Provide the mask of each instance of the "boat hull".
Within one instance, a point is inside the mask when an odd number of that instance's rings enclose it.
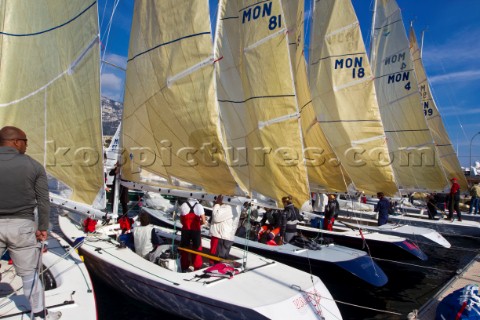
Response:
[[[342,232],[330,231],[304,226],[299,226],[297,227],[306,237],[318,238],[319,236],[323,239],[332,239],[334,243],[360,250],[368,251],[373,257],[385,259],[406,260],[414,258],[417,258],[424,261],[428,259],[427,255],[416,245],[412,242],[404,238],[398,238],[398,241],[392,241],[392,242],[377,240],[368,236],[371,234],[366,229],[363,233],[363,239],[359,231],[353,231],[346,234]]]
[[[388,277],[375,262],[362,251],[341,246],[335,245],[324,245],[320,246],[316,249],[309,249],[289,244],[278,246],[273,246],[239,237],[235,237],[233,245],[238,247],[281,262],[294,267],[308,272],[312,271],[320,277],[328,277],[334,275],[341,279],[348,279],[348,281],[354,281],[360,279],[365,282],[374,286],[384,286],[388,281]],[[176,225],[170,215],[160,210],[156,210],[148,208],[143,208],[151,215],[155,222],[166,227],[171,228],[175,226],[177,230],[181,228],[180,222],[176,221]],[[208,230],[203,229],[202,234],[207,237],[209,236]]]
[[[119,247],[118,243],[105,235],[118,229],[118,225],[106,225],[102,235],[87,236],[67,217],[59,219],[60,226],[71,241],[84,241],[80,249],[90,270],[103,281],[127,295],[153,307],[175,315],[193,319],[270,319],[281,318],[284,314],[287,318],[304,319],[317,319],[322,315],[327,319],[341,319],[340,313],[331,295],[320,279],[277,262],[249,253],[245,269],[231,278],[204,277],[203,269],[189,273],[181,273],[157,265],[139,256],[129,249]],[[167,236],[179,240],[179,236],[169,230],[160,230],[162,236]],[[232,247],[232,255],[241,257],[244,252]],[[208,249],[210,241],[203,239],[203,246]],[[275,291],[277,295],[269,295],[268,290]],[[259,287],[265,288],[265,292],[257,289]]]

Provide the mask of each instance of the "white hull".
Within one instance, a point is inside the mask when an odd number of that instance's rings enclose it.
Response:
[[[88,236],[68,217],[59,217],[60,228],[71,241],[86,237],[81,249],[87,264],[96,275],[127,295],[170,313],[192,319],[319,319],[322,315],[326,319],[342,319],[339,310],[331,295],[319,278],[271,260],[249,253],[247,258],[245,270],[232,278],[197,278],[204,273],[203,269],[189,273],[179,273],[150,262],[126,248],[119,248],[116,242],[110,239],[107,234],[115,234],[118,225],[109,225],[97,228],[98,234]],[[237,257],[240,263],[244,254],[243,250],[232,248],[231,255]],[[209,247],[209,240],[203,239],[203,247]]]
[[[432,234],[436,232],[443,235],[466,236],[471,236],[476,237],[480,236],[480,223],[473,221],[469,221],[465,220],[461,221],[454,220],[454,221],[447,220],[442,218],[431,220],[425,216],[419,215],[410,214],[406,215],[389,215],[389,224],[404,226],[408,225],[410,229],[405,231],[409,233],[402,233],[406,236],[410,234],[412,235],[408,237],[412,240],[411,236],[419,236],[424,237],[426,231],[422,231],[419,229],[412,229],[417,227],[429,229],[432,231],[426,232]],[[376,213],[372,212],[356,212],[348,211],[340,214],[350,218],[353,223],[359,218],[370,220],[371,223],[376,223]],[[430,238],[430,241],[438,237],[438,236]],[[382,232],[382,229],[378,229],[379,232]],[[387,232],[389,227],[385,227]],[[394,231],[392,227],[390,231]]]
[[[45,276],[48,283],[56,282],[56,287],[45,290],[45,296],[46,306],[49,310],[62,312],[62,319],[75,320],[93,320],[97,319],[97,313],[95,299],[91,279],[83,262],[77,253],[62,239],[58,235],[51,233],[48,239],[48,251],[42,254],[42,260],[44,267],[50,270],[46,272],[53,277]],[[1,302],[0,313],[0,318],[5,319],[29,319],[30,311],[27,307],[29,305],[21,289],[10,297],[4,298],[22,286],[21,278],[17,276],[12,265],[8,265],[7,261],[2,260],[0,270],[2,275],[1,280],[0,298]]]

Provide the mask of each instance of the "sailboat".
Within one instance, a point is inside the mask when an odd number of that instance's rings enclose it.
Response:
[[[0,1],[0,65],[0,128],[7,125],[19,127],[27,133],[29,140],[27,154],[45,166],[50,177],[54,177],[62,187],[70,186],[69,193],[73,199],[93,203],[103,188],[102,174],[101,155],[101,134],[99,112],[99,70],[98,19],[96,3],[89,1],[78,1],[59,4],[55,1]],[[96,319],[96,304],[91,280],[83,262],[75,250],[54,232],[48,232],[48,251],[42,254],[43,276],[46,280],[45,300],[47,308],[61,312],[64,319]],[[30,314],[21,289],[22,282],[7,261],[1,261],[1,291],[2,299],[0,314],[5,318],[24,319]]]
[[[362,38],[359,24],[350,0],[318,1],[314,6],[309,69],[309,79],[312,95],[312,101],[318,121],[327,138],[344,167],[356,189],[367,194],[375,194],[380,191],[388,195],[393,195],[398,191],[395,181],[383,126],[376,98],[376,94],[371,70]]]
[[[403,193],[416,191],[441,192],[450,185],[441,164],[435,144],[422,109],[419,89],[405,28],[399,7],[395,0],[376,0],[372,28],[372,43],[370,57],[375,77],[375,84],[382,119],[394,170],[395,178],[399,188]]]
[[[412,191],[442,192],[448,188],[447,172],[449,177],[457,171],[455,156],[451,152],[439,126],[439,117],[430,118],[425,116],[425,112],[429,115],[429,110],[423,111],[424,107],[434,106],[421,100],[421,96],[428,100],[429,98],[423,69],[418,69],[418,61],[416,68],[411,52],[400,10],[395,0],[377,0],[375,9],[374,20],[372,26],[372,42],[371,59],[375,72],[375,82],[381,114],[384,125],[390,152],[393,156],[392,162],[396,181],[401,192]],[[389,222],[428,228],[444,234],[479,236],[480,223],[468,221],[460,222],[456,221],[430,220],[424,215],[405,214],[389,216]],[[375,216],[372,206],[370,212],[351,211],[356,218],[364,218],[373,220]],[[416,73],[416,69],[420,70],[421,85],[419,86]],[[436,133],[432,136],[429,123]]]
[[[277,201],[281,194],[291,192],[300,195],[307,192],[277,187],[270,191],[256,186],[259,177],[245,180],[237,179],[238,173],[228,165],[216,98],[215,77],[216,61],[213,54],[208,1],[169,0],[153,2],[135,1],[134,16],[131,31],[122,127],[121,144],[125,151],[122,160],[122,178],[135,183],[146,183],[159,193],[166,186],[175,189],[190,186],[195,190],[216,194],[244,195],[254,189]],[[73,201],[63,201],[62,206],[69,211],[68,216],[59,218],[60,227],[72,242],[86,239],[80,249],[88,266],[100,277],[122,292],[172,314],[195,319],[219,318],[240,319],[250,318],[341,319],[339,310],[329,291],[318,277],[240,249],[232,248],[228,263],[237,269],[230,278],[211,278],[206,267],[189,273],[178,272],[175,256],[168,256],[162,265],[150,262],[111,238],[119,234],[119,225],[105,217],[102,225],[98,224],[94,233],[89,233],[81,227],[87,213],[91,217],[102,218],[103,212]],[[173,243],[179,239],[178,231],[155,227],[168,244],[165,250],[176,251]],[[272,2],[272,15],[281,16],[280,2]],[[242,7],[244,11],[255,11],[247,0]],[[204,238],[202,242],[205,249],[210,248],[209,240]],[[145,173],[153,174],[157,180],[147,180]],[[268,16],[257,21],[268,25]],[[219,7],[223,9],[227,3],[221,2]],[[233,43],[240,38],[230,38]]]
[[[291,64],[300,116],[301,130],[303,141],[305,162],[307,169],[310,190],[318,192],[347,192],[349,184],[351,186],[351,180],[329,143],[321,127],[316,115],[312,102],[310,90],[307,77],[307,68],[305,56],[304,30],[305,18],[304,10],[305,4],[303,0],[287,0],[282,2],[284,6],[285,19],[289,31],[288,38]]]
[[[441,116],[434,100],[423,63],[420,49],[416,37],[413,25],[411,25],[409,36],[411,54],[414,64],[414,69],[418,84],[421,97],[421,103],[427,123],[435,143],[435,146],[442,166],[449,181],[456,177],[462,191],[468,190],[468,184],[466,180],[465,175],[462,170],[456,153],[443,123]]]

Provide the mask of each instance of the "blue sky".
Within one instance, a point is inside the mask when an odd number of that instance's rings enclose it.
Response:
[[[450,137],[459,157],[462,166],[468,166],[470,155],[470,143],[473,136],[480,131],[480,0],[397,0],[408,28],[410,21],[414,20],[414,24],[419,40],[421,31],[425,29],[425,39],[423,51],[424,64],[431,84],[435,99]],[[133,9],[133,0],[99,0],[102,48],[106,48],[104,59],[114,64],[126,68],[128,49],[129,33]],[[124,72],[104,64],[102,68],[102,95],[118,101],[123,101]],[[363,31],[365,43],[369,43],[373,4],[371,0],[352,0]],[[472,142],[472,161],[480,160],[480,134]],[[115,2],[119,2],[109,29],[109,20]]]

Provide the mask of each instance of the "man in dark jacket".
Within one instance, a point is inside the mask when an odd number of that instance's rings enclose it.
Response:
[[[378,212],[378,226],[385,225],[388,221],[388,214],[390,207],[390,202],[386,197],[385,199],[384,194],[383,192],[379,192],[378,191],[377,196],[379,199],[378,203],[375,206],[373,211]]]
[[[298,209],[294,207],[291,196],[286,196],[282,198],[282,202],[284,206],[284,209],[280,218],[280,238],[282,243],[289,243],[297,233],[297,223],[299,222],[300,214]]]

